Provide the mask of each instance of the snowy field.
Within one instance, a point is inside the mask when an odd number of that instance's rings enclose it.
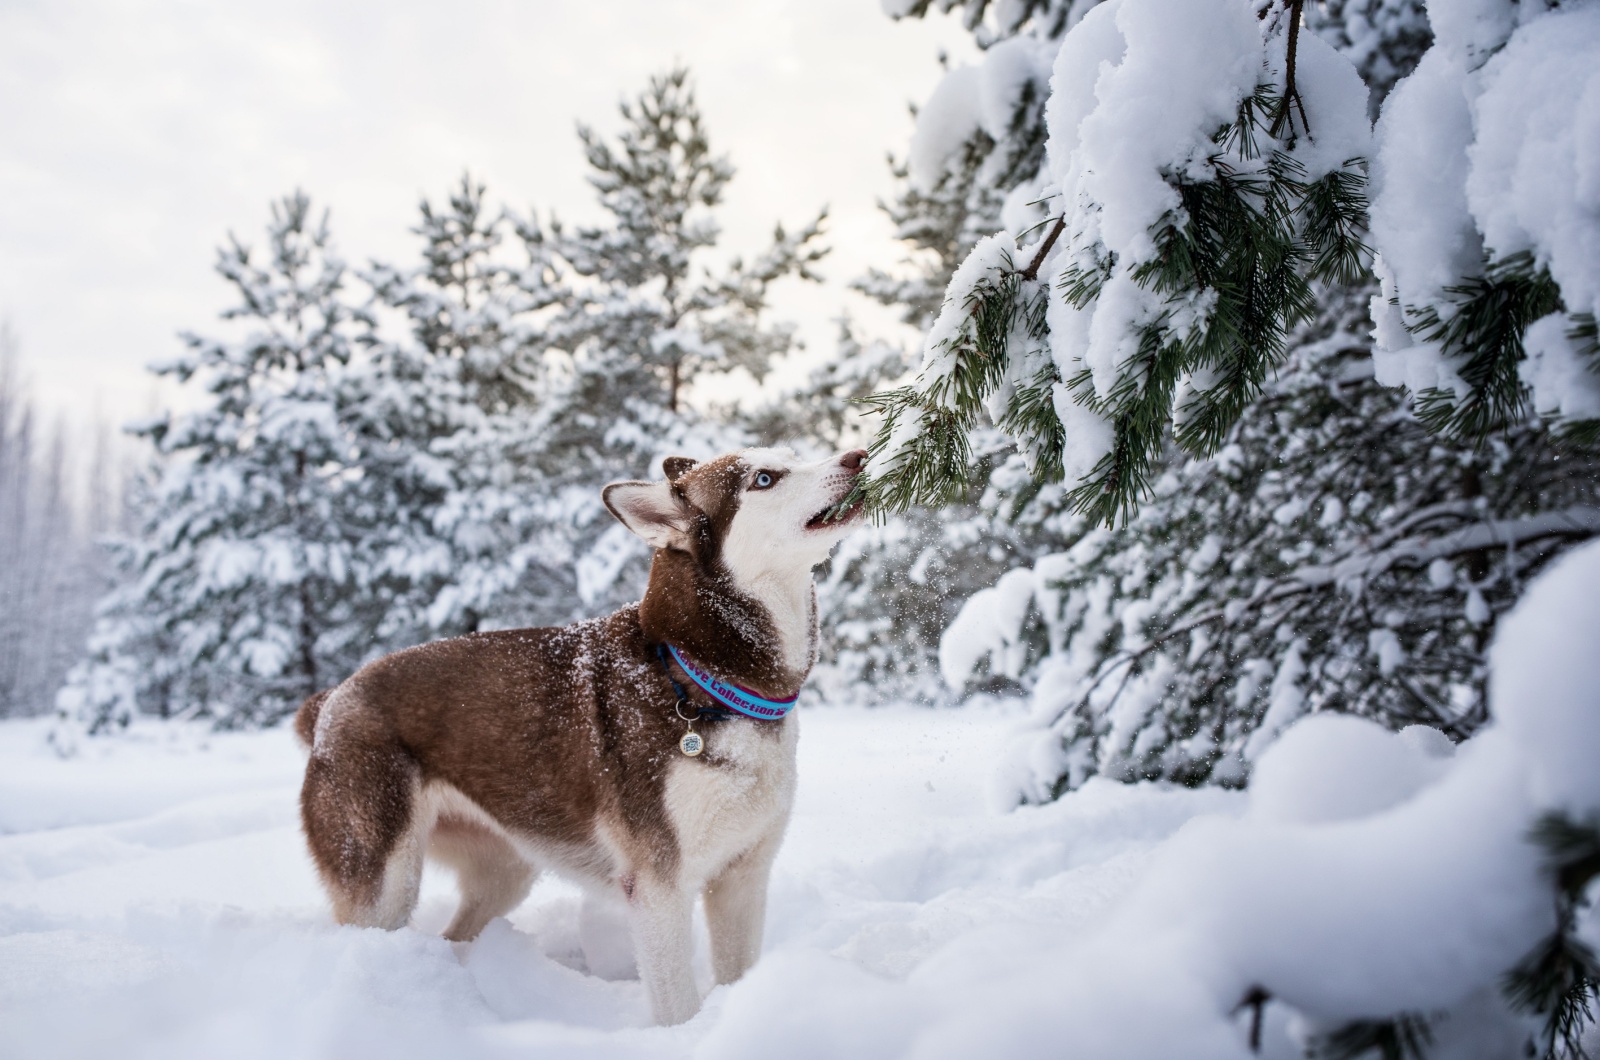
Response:
[[[1248,793],[1093,780],[1053,804],[1002,811],[988,793],[1027,740],[1019,706],[975,703],[959,710],[810,708],[801,715],[800,796],[776,869],[764,957],[742,981],[711,993],[698,1017],[678,1028],[648,1027],[646,998],[636,980],[592,974],[578,935],[579,894],[557,881],[541,883],[522,907],[468,945],[437,938],[453,907],[449,878],[428,877],[413,928],[391,933],[333,926],[301,845],[294,812],[301,758],[287,731],[217,736],[189,726],[148,724],[122,739],[89,741],[74,761],[53,757],[40,722],[0,724],[0,1056],[30,1058],[568,1057],[833,1058],[1250,1058],[1253,1030],[1267,1060],[1301,1056],[1309,1035],[1396,1013],[1426,1013],[1433,1038],[1428,1060],[1501,1060],[1518,1054],[1533,1026],[1506,1008],[1500,979],[1557,928],[1551,886],[1529,828],[1553,809],[1576,821],[1600,820],[1600,655],[1600,544],[1569,554],[1531,586],[1491,648],[1494,724],[1459,747],[1422,725],[1391,732],[1354,716],[1317,712],[1294,723],[1254,761]],[[1600,950],[1600,912],[1580,902],[1570,944]],[[595,970],[618,963],[596,944]]]
[[[0,732],[0,1056],[36,1058],[100,1056],[163,1058],[638,1056],[883,1056],[910,1032],[904,1012],[863,1022],[888,1036],[876,1043],[853,1029],[840,1041],[800,1014],[817,1004],[857,1011],[910,977],[950,978],[942,953],[994,960],[1037,933],[1079,935],[1138,880],[1152,845],[1198,814],[1235,814],[1238,795],[1097,783],[1055,805],[1000,814],[988,796],[997,757],[1018,720],[1014,704],[956,710],[819,708],[803,714],[799,802],[774,878],[765,958],[744,982],[711,993],[700,1016],[683,1028],[652,1028],[641,984],[588,975],[577,932],[579,895],[561,881],[543,881],[509,921],[496,921],[471,945],[436,938],[454,905],[449,874],[430,871],[413,929],[394,933],[334,926],[303,848],[295,811],[302,757],[287,731],[218,735],[196,728],[144,728],[133,740],[91,741],[77,760],[61,761],[46,747],[40,722],[10,722]],[[786,1006],[790,991],[807,1005]]]

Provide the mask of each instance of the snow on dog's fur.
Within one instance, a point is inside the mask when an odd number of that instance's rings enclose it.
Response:
[[[541,869],[553,869],[626,901],[640,971],[658,1023],[681,1023],[700,1007],[691,972],[693,902],[703,893],[717,983],[731,982],[749,968],[760,952],[769,871],[787,823],[795,791],[796,719],[698,721],[707,750],[691,759],[677,749],[685,728],[655,646],[668,642],[720,677],[774,700],[796,693],[814,661],[817,641],[813,572],[853,520],[824,517],[848,493],[867,456],[860,450],[815,463],[801,463],[788,450],[748,449],[701,464],[681,457],[664,461],[665,481],[614,483],[603,491],[608,509],[655,550],[647,593],[638,605],[572,626],[475,634],[394,653],[370,664],[340,685],[306,700],[295,720],[311,749],[300,805],[307,840],[339,922],[396,929],[407,923],[416,903],[425,855],[455,868],[463,897],[446,937],[467,940],[522,901]],[[674,676],[698,706],[713,703],[674,663]]]

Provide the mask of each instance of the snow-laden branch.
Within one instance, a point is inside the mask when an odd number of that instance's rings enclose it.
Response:
[[[1124,686],[1131,677],[1133,665],[1176,639],[1219,622],[1234,623],[1246,615],[1259,612],[1297,596],[1332,587],[1357,589],[1361,584],[1399,565],[1421,567],[1439,559],[1447,559],[1487,549],[1513,549],[1536,541],[1557,538],[1581,539],[1600,535],[1600,506],[1578,505],[1512,520],[1480,522],[1436,536],[1414,536],[1377,551],[1362,551],[1331,564],[1308,565],[1262,584],[1248,599],[1232,601],[1228,606],[1209,609],[1154,636],[1111,655],[1098,666],[1091,680],[1059,716],[1081,713],[1100,686],[1120,675]],[[1460,507],[1444,503],[1417,511],[1406,521],[1413,529]]]
[[[1536,540],[1553,537],[1583,538],[1600,534],[1600,507],[1575,506],[1508,521],[1484,521],[1432,538],[1408,539],[1381,551],[1350,557],[1333,564],[1310,566],[1298,570],[1282,581],[1311,589],[1331,584],[1343,586],[1380,574],[1399,564],[1422,566],[1434,560],[1492,548],[1512,548]]]
[[[977,243],[946,288],[943,310],[925,339],[923,368],[913,383],[871,401],[881,417],[869,473],[859,483],[870,508],[886,513],[960,497],[971,473],[968,436],[985,417],[1016,443],[1035,482],[1067,485],[1067,505],[1099,525],[1125,522],[1148,496],[1166,436],[1191,455],[1212,456],[1282,362],[1287,334],[1315,311],[1314,281],[1351,282],[1364,263],[1364,158],[1370,143],[1365,88],[1351,65],[1315,36],[1298,37],[1299,0],[1271,5],[1278,16],[1260,21],[1258,5],[1242,0],[1106,0],[1060,39],[1045,109],[1045,157],[1035,201],[1050,204],[1049,229],[1024,259],[1012,227]],[[1037,57],[1007,48],[983,69],[952,72],[919,122],[911,173],[923,175],[972,124],[974,99],[1000,70],[1026,69]]]

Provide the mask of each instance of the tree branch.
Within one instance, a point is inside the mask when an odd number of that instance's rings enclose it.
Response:
[[[1298,109],[1307,137],[1312,137],[1304,106],[1296,85],[1296,62],[1298,37],[1303,5],[1303,0],[1289,0],[1289,12],[1290,20],[1287,43],[1285,89],[1280,106],[1269,131],[1272,136],[1278,137],[1287,123],[1291,136],[1293,132],[1292,109]]]
[[[1057,218],[1052,228],[1040,245],[1029,265],[1021,274],[1022,278],[1028,280],[1035,280],[1045,259],[1061,234],[1065,227],[1065,214]]]
[[[1547,537],[1588,537],[1600,535],[1600,508],[1580,505],[1504,522],[1480,522],[1428,540],[1408,541],[1378,552],[1347,557],[1333,564],[1303,567],[1264,586],[1251,597],[1232,608],[1213,608],[1166,630],[1138,646],[1121,650],[1103,661],[1080,696],[1057,715],[1057,720],[1084,710],[1095,691],[1111,676],[1123,670],[1124,688],[1135,664],[1176,638],[1213,623],[1238,621],[1240,616],[1292,597],[1381,573],[1402,562],[1420,567],[1434,560],[1494,547],[1507,548]],[[1448,506],[1442,505],[1423,511],[1433,513]]]

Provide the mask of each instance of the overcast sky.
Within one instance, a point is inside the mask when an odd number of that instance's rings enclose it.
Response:
[[[465,169],[487,182],[492,199],[580,218],[595,211],[573,129],[576,120],[614,130],[616,101],[677,60],[692,67],[713,142],[739,169],[722,215],[729,250],[754,249],[778,220],[798,225],[826,203],[832,210],[828,288],[784,294],[779,307],[815,347],[832,341],[829,320],[852,301],[842,284],[869,264],[891,264],[900,254],[874,201],[892,191],[884,154],[903,151],[911,128],[905,104],[925,98],[939,76],[938,51],[967,55],[966,36],[948,19],[891,23],[873,0],[545,0],[184,2],[0,0],[0,312],[19,338],[26,370],[46,408],[83,414],[96,406],[118,419],[144,412],[156,395],[145,365],[176,352],[178,330],[211,330],[229,292],[211,270],[215,248],[230,230],[258,244],[269,201],[299,186],[332,210],[334,237],[347,260],[414,260],[418,242],[409,232],[421,194],[442,196]]]

